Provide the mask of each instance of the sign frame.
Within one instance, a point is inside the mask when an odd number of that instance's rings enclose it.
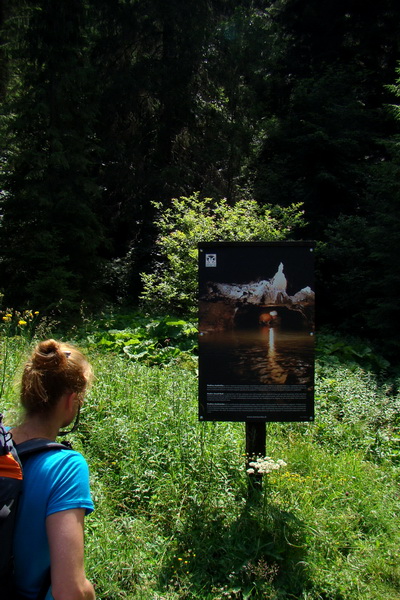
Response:
[[[202,242],[198,243],[199,263],[199,404],[198,415],[200,421],[240,421],[248,423],[287,422],[312,422],[314,418],[314,358],[315,304],[314,257],[315,241],[275,241],[271,242]]]

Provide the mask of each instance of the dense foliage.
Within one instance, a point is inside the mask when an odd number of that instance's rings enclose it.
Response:
[[[201,0],[197,1],[69,0],[3,0],[0,9],[0,176],[1,180],[0,283],[7,307],[23,308],[29,305],[70,318],[84,304],[95,310],[106,301],[134,304],[159,272],[153,251],[163,210],[173,210],[175,197],[225,199],[227,207],[252,199],[262,208],[303,205],[306,228],[291,230],[291,237],[315,239],[318,245],[319,321],[372,337],[394,354],[398,347],[398,282],[392,268],[399,252],[398,221],[399,126],[397,64],[400,57],[400,6],[393,0],[364,3],[311,0]]]
[[[240,200],[230,207],[225,199],[217,201],[207,198],[201,200],[197,193],[189,197],[183,197],[171,200],[171,206],[163,210],[160,204],[156,205],[159,211],[159,215],[156,221],[158,236],[156,240],[156,255],[153,260],[151,273],[142,273],[143,289],[141,297],[147,309],[169,310],[195,316],[197,312],[197,281],[198,253],[197,246],[198,242],[221,241],[274,241],[287,238],[294,229],[301,226],[303,214],[300,206],[293,205],[287,208],[273,207],[268,205],[260,206],[253,200]]]

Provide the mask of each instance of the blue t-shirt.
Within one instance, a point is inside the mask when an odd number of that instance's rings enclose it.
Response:
[[[70,509],[84,508],[87,514],[93,511],[93,504],[90,493],[88,465],[82,455],[77,452],[66,449],[46,451],[28,458],[24,464],[24,472],[23,491],[18,509],[18,514],[14,538],[14,555],[15,577],[18,592],[29,598],[36,598],[50,565],[50,556],[46,530],[46,518],[51,514]],[[51,599],[51,593],[46,598]]]

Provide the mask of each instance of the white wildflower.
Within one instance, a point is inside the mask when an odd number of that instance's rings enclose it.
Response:
[[[270,473],[274,470],[278,470],[283,467],[287,466],[287,463],[281,459],[274,461],[271,457],[268,456],[264,457],[259,457],[254,461],[249,462],[249,468],[247,469],[247,473],[250,474],[256,473],[261,474],[266,474]]]

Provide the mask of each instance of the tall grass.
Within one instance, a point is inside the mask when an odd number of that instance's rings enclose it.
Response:
[[[262,490],[250,490],[246,468],[244,423],[200,423],[197,418],[197,382],[195,372],[174,366],[153,368],[130,360],[125,356],[89,350],[97,378],[84,403],[80,430],[73,441],[89,462],[96,510],[86,521],[87,572],[101,600],[262,600],[394,600],[400,597],[399,544],[399,401],[395,382],[387,383],[353,363],[344,364],[322,356],[317,365],[315,424],[267,424],[267,453],[275,459],[283,459],[288,466],[264,476]],[[21,342],[8,340],[7,375],[2,403],[10,409],[16,396],[10,381],[21,357]]]

